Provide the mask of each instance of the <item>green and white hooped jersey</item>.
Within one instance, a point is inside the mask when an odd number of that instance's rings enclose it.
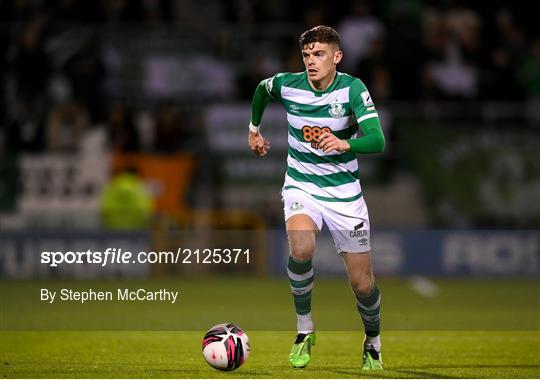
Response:
[[[340,153],[333,151],[326,154],[318,148],[317,138],[325,128],[341,139],[356,138],[359,130],[359,123],[366,119],[378,117],[369,93],[362,81],[347,74],[339,72],[330,87],[324,91],[317,91],[311,88],[308,82],[306,71],[299,73],[280,73],[266,80],[265,87],[270,96],[283,104],[287,113],[288,127],[288,147],[287,170],[283,189],[297,188],[310,194],[318,200],[330,202],[350,202],[362,197],[356,154],[350,152]]]

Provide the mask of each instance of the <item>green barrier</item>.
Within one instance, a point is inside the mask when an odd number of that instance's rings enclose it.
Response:
[[[482,226],[491,227],[502,226],[520,228],[535,228],[540,226],[540,165],[538,159],[540,148],[540,132],[531,130],[524,130],[520,125],[511,125],[490,129],[469,124],[439,124],[418,123],[403,125],[400,129],[402,133],[401,140],[406,150],[404,156],[421,180],[424,192],[431,210],[433,221],[440,226]]]

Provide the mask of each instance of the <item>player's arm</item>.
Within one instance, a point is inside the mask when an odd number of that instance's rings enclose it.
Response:
[[[269,79],[266,79],[260,82],[256,89],[253,97],[251,119],[249,127],[248,143],[251,150],[256,154],[262,156],[266,155],[270,147],[269,141],[263,138],[260,132],[260,126],[264,112],[264,111],[272,98],[268,89],[268,81],[272,81],[273,77]]]
[[[358,138],[348,140],[351,152],[356,153],[378,153],[383,151],[385,146],[385,140],[378,117],[363,120],[359,125],[363,133],[363,136]]]
[[[363,135],[360,137],[348,140],[351,152],[363,154],[368,153],[378,153],[383,151],[385,146],[385,139],[381,127],[380,121],[373,101],[366,87],[359,79],[355,79],[351,84],[349,96],[352,100],[351,104],[353,113],[356,120]]]
[[[319,141],[319,148],[323,150],[326,153],[335,150],[339,152],[345,152],[349,151],[360,154],[377,153],[384,151],[385,141],[378,118],[374,118],[360,123],[360,127],[363,133],[363,136],[355,139],[341,140],[330,132],[324,131],[321,133]]]
[[[363,134],[361,137],[344,140],[340,140],[334,135],[328,132],[323,132],[320,136],[319,147],[325,152],[329,152],[333,150],[340,152],[350,151],[357,154],[378,153],[384,151],[385,141],[377,112],[368,91],[360,80],[356,80],[351,84],[350,97],[352,100],[351,105],[354,115]]]

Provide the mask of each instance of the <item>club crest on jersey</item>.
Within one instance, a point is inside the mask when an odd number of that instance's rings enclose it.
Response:
[[[334,102],[329,104],[329,114],[334,118],[340,118],[344,116],[345,114],[345,109],[343,105],[340,103]]]

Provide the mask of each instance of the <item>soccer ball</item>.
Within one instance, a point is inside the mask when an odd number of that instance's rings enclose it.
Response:
[[[231,371],[240,367],[249,356],[250,352],[250,346],[249,339],[245,332],[237,326],[231,323],[223,323],[212,327],[205,335],[202,344],[202,352],[205,359],[209,365],[219,370],[226,371]]]

